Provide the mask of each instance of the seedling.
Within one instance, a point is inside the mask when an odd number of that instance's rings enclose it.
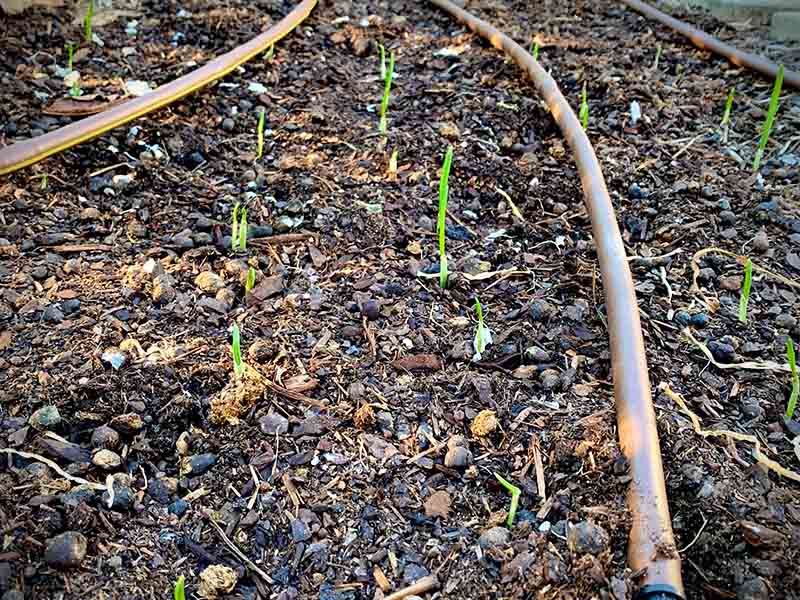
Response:
[[[478,320],[473,346],[475,351],[473,358],[474,361],[478,361],[488,345],[492,343],[492,337],[491,332],[484,322],[484,318],[481,304],[478,298],[476,298],[475,307]]]
[[[265,55],[265,59],[268,61],[272,60],[274,56],[274,48],[275,48],[274,44],[271,44]]]
[[[447,258],[445,249],[446,227],[446,217],[449,189],[449,177],[453,155],[453,148],[451,144],[447,149],[442,168],[439,187],[439,203],[437,225],[440,261],[440,287],[443,289],[447,287],[448,277],[448,269]]]
[[[41,190],[46,190],[48,186],[48,176],[47,174],[43,174],[41,178],[41,182],[40,187]]]
[[[388,169],[391,174],[396,174],[398,169],[398,150],[395,148],[390,157],[389,162]]]
[[[784,67],[781,63],[778,70],[773,89],[766,118],[763,129],[758,148],[755,154],[753,164],[753,170],[757,171],[766,148],[779,106],[779,101],[784,75]]]
[[[732,108],[735,92],[735,87],[732,87],[729,92],[726,101],[723,116],[719,127],[725,127],[729,124],[730,120],[730,116]]]
[[[239,232],[238,213],[240,205],[236,203],[233,208],[232,215],[232,224],[231,243],[231,247],[234,252],[237,248],[239,243]]]
[[[94,14],[94,0],[89,0],[89,4],[87,10],[84,20],[84,35],[86,43],[92,43],[92,21]]]
[[[74,44],[72,42],[68,42],[65,46],[67,53],[68,58],[67,67],[68,71],[73,71]]]
[[[385,49],[382,44],[378,44],[379,51],[380,57],[380,68],[379,72],[381,81],[386,79],[386,68]]]
[[[251,266],[248,271],[245,287],[246,294],[249,294],[252,289],[254,288],[256,279],[256,272],[255,268]]]
[[[582,99],[580,108],[579,112],[579,116],[583,129],[586,130],[588,125],[589,109],[588,105],[587,98],[586,84],[584,83],[582,91]]]
[[[661,44],[658,44],[654,61],[652,69],[654,71],[658,70],[659,63],[662,52],[662,48]]]
[[[185,581],[184,576],[179,576],[174,586],[174,600],[185,600]]]
[[[501,476],[495,472],[495,476],[499,482],[511,495],[511,502],[506,523],[509,528],[513,527],[514,520],[518,506],[521,490],[506,480]]]
[[[259,116],[257,128],[257,159],[260,160],[263,154],[264,139],[265,111],[261,110],[259,113]]]
[[[534,41],[533,43],[532,41],[530,53],[532,55],[533,59],[538,61],[539,49],[540,47],[538,42]]]
[[[234,372],[237,378],[241,378],[243,376],[245,367],[241,357],[240,338],[240,331],[238,325],[234,322],[232,332],[232,353],[234,365]]]
[[[391,84],[393,75],[394,65],[394,54],[390,52],[389,66],[384,78],[384,93],[381,101],[380,110],[379,132],[382,134],[386,134],[387,124],[387,120],[386,115],[388,108]]]
[[[239,247],[242,252],[246,252],[247,248],[247,238],[248,230],[247,213],[247,209],[243,208],[241,212],[241,220],[239,226]]]
[[[752,271],[753,267],[752,262],[748,257],[744,267],[745,273],[741,296],[740,297],[738,317],[739,321],[743,323],[747,323],[747,312],[751,288],[752,282]]]
[[[785,415],[787,419],[792,419],[793,415],[795,411],[798,399],[800,395],[800,379],[798,376],[794,346],[792,339],[788,338],[787,340],[786,349],[787,358],[790,366],[792,379],[792,388]]]
[[[79,97],[82,93],[80,86],[76,78],[72,83],[69,91],[69,95],[74,98]]]

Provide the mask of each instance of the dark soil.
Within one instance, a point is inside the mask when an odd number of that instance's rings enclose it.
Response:
[[[602,285],[576,168],[553,120],[515,65],[444,15],[421,2],[342,2],[317,7],[308,21],[276,47],[273,59],[258,58],[212,87],[127,126],[12,175],[0,182],[0,515],[0,590],[5,598],[168,598],[179,574],[186,577],[188,598],[198,597],[201,572],[210,565],[227,565],[239,579],[229,598],[378,598],[430,574],[440,583],[427,597],[627,598],[636,588],[625,561],[630,516],[626,508],[627,466],[618,448]],[[636,278],[675,531],[689,598],[800,598],[800,485],[756,463],[752,443],[698,435],[674,400],[656,390],[663,382],[682,395],[705,427],[755,435],[765,456],[798,473],[798,425],[782,421],[791,385],[787,372],[717,368],[681,332],[687,325],[721,363],[784,361],[787,335],[800,342],[798,287],[800,276],[800,96],[787,89],[759,177],[749,169],[770,93],[770,83],[691,46],[681,37],[610,2],[473,3],[468,7],[528,46],[536,35],[542,61],[577,108],[585,83],[590,111],[588,132],[605,172]],[[292,9],[287,1],[203,2],[147,3],[95,30],[105,45],[81,46],[76,59],[84,95],[104,102],[122,95],[124,80],[164,83],[248,39]],[[82,38],[72,12],[35,10],[0,21],[4,60],[0,68],[0,134],[8,144],[71,121],[41,111],[68,92],[54,66],[65,66],[64,42]],[[447,144],[455,146],[446,244],[454,280],[447,291],[417,272],[438,273],[435,227],[439,169]],[[762,30],[693,13],[685,18],[736,45],[761,51],[798,68],[799,47],[767,45]],[[708,254],[699,261],[698,290],[692,290],[692,255],[709,246],[748,256],[783,279],[756,271],[746,325],[736,320],[743,267],[726,255]],[[386,139],[378,135],[378,42],[397,56]],[[230,251],[231,210],[236,202],[247,207],[252,236],[245,254]],[[233,322],[240,326],[248,387],[237,401],[229,341]],[[495,340],[479,362],[472,361],[477,296]],[[503,529],[509,498],[493,474],[499,473],[523,489],[513,529]],[[727,92],[737,86],[727,144],[718,128]],[[267,110],[264,156],[255,160],[257,109]],[[258,272],[255,291],[244,295],[248,260]],[[111,474],[114,498],[73,478],[104,486]],[[643,115],[635,125],[629,115],[635,99]],[[61,473],[30,454],[54,460]]]

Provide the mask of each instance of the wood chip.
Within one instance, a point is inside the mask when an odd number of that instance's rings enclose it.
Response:
[[[392,366],[397,369],[410,370],[438,370],[444,368],[439,357],[433,354],[418,354],[402,357],[392,362]]]
[[[441,490],[433,493],[426,501],[424,505],[426,517],[441,517],[445,519],[448,517],[452,502],[450,495],[445,491]]]

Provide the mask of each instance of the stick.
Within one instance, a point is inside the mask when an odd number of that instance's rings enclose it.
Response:
[[[226,535],[222,529],[213,520],[207,513],[206,516],[211,524],[225,543],[234,554],[253,571],[263,578],[268,583],[273,584],[274,582],[267,574],[241,552]]]
[[[425,593],[439,586],[439,583],[435,576],[426,576],[411,585],[401,589],[385,597],[384,600],[401,600],[411,595],[417,595]]]
[[[64,478],[73,482],[91,487],[91,489],[102,491],[108,491],[113,498],[113,490],[109,489],[106,485],[89,481],[79,477],[71,475],[62,469],[53,461],[37,454],[14,450],[6,447],[6,449],[0,449],[0,453],[15,454],[24,458],[40,461],[51,468]]]

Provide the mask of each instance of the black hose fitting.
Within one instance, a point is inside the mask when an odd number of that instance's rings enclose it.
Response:
[[[683,596],[678,593],[672,586],[668,585],[659,584],[657,585],[648,585],[641,588],[634,596],[634,600],[685,600]]]

